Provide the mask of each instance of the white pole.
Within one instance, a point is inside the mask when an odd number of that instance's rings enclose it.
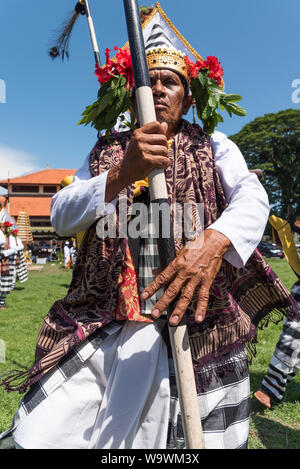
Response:
[[[100,67],[101,65],[100,57],[99,50],[99,49],[96,36],[92,17],[90,11],[89,4],[88,0],[79,0],[81,4],[85,6],[86,11],[86,15],[89,29],[92,45],[96,62]]]

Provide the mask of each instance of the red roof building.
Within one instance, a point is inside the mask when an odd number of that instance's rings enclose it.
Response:
[[[2,198],[2,203],[11,216],[16,219],[21,211],[25,211],[30,219],[34,240],[49,239],[54,237],[58,237],[51,226],[50,221],[50,214],[51,200],[54,194],[62,188],[61,181],[68,176],[73,176],[77,170],[75,169],[53,169],[47,168],[42,170],[19,177],[12,178],[8,180],[0,180],[0,185],[8,190],[8,196]]]

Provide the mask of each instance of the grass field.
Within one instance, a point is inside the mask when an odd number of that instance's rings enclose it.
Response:
[[[29,280],[23,285],[18,283],[14,291],[7,299],[7,310],[0,311],[0,337],[6,346],[6,358],[5,363],[0,363],[0,375],[7,370],[16,369],[27,369],[33,364],[36,338],[43,319],[54,301],[65,296],[66,292],[71,280],[71,271],[65,271],[61,266],[47,264],[41,272],[35,271],[29,272]],[[284,401],[270,410],[264,408],[252,398],[251,407],[251,422],[249,444],[249,449],[300,449],[300,374],[289,384]],[[282,328],[282,322],[276,326],[272,324],[263,331],[259,331],[259,342],[257,348],[257,356],[250,368],[252,393],[257,390],[266,371]],[[21,395],[15,392],[9,394],[0,389],[0,433],[10,427],[13,415],[18,406]],[[286,261],[279,259],[270,259],[269,263],[289,289],[296,279]]]

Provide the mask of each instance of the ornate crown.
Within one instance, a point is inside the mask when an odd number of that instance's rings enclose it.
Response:
[[[185,55],[181,51],[177,51],[173,49],[163,48],[156,48],[154,49],[146,50],[146,57],[149,70],[153,68],[168,68],[177,72],[181,73],[189,82],[189,71],[185,61]]]

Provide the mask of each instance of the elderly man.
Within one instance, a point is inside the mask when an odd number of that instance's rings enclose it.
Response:
[[[181,117],[188,112],[191,102],[183,60],[181,70],[174,61],[166,65],[158,48],[148,63],[157,120],[133,131],[110,135],[110,144],[104,136],[99,139],[72,183],[53,197],[51,223],[60,235],[69,236],[85,230],[68,295],[53,305],[41,328],[36,349],[36,363],[30,372],[4,378],[3,383],[9,390],[30,388],[15,416],[13,437],[17,445],[24,448],[177,448],[185,446],[168,339],[165,333],[167,321],[164,312],[174,297],[179,297],[170,319],[170,324],[176,326],[185,314],[188,327],[206,448],[246,448],[248,439],[250,389],[245,345],[255,338],[255,323],[276,306],[282,309],[290,305],[287,291],[272,277],[262,258],[252,254],[262,236],[268,216],[268,202],[266,194],[255,175],[250,173],[238,148],[219,131],[208,137],[199,126],[190,124]],[[191,201],[204,207],[204,242],[185,239],[185,233],[176,239],[177,256],[167,268],[155,276],[159,265],[156,244],[150,237],[140,237],[138,245],[125,237],[103,237],[99,235],[98,224],[105,216],[114,213],[120,222],[120,194],[131,207],[136,199],[148,204],[148,190],[137,191],[143,181],[156,167],[165,169],[170,202],[182,205]],[[248,295],[247,284],[251,292],[257,289],[256,295]],[[268,295],[272,289],[273,301]]]

